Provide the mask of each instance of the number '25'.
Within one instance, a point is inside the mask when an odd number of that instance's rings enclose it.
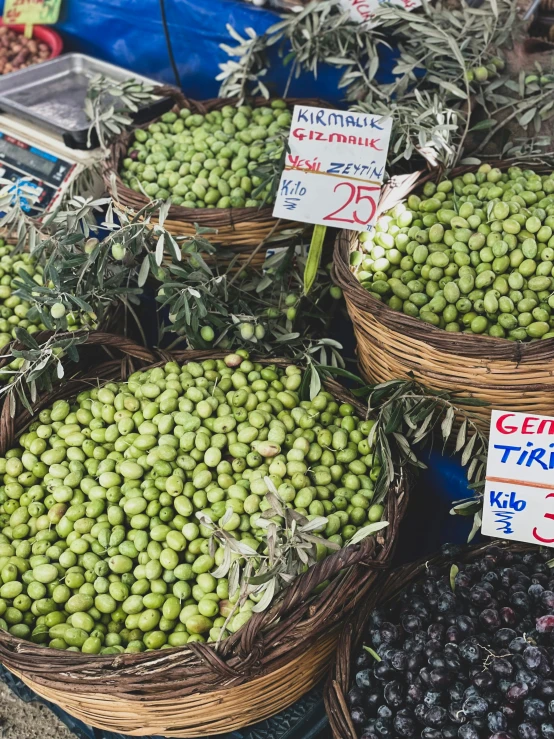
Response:
[[[346,187],[349,191],[349,195],[346,202],[334,212],[324,217],[324,220],[348,223],[356,223],[362,225],[368,225],[375,216],[377,205],[374,198],[366,193],[377,192],[381,191],[379,186],[356,186],[348,182],[341,182],[335,186],[334,192]],[[369,209],[369,213],[365,219],[360,216],[357,210],[352,211],[352,218],[342,217],[337,217],[339,213],[343,212],[353,201],[356,205],[366,201]]]

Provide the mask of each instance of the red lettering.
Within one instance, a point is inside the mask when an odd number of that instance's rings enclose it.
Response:
[[[533,530],[533,534],[534,538],[543,543],[550,544],[554,543],[554,538],[549,539],[541,536],[538,532],[538,528],[536,526]],[[554,520],[554,514],[550,513],[546,513],[543,517],[550,520]],[[544,499],[554,498],[554,493],[550,493]]]
[[[549,544],[554,543],[554,538],[550,538],[550,539],[542,537],[538,533],[537,527],[536,526],[533,530],[533,535],[536,540],[541,542],[544,543]]]
[[[352,219],[335,217],[342,211],[351,203],[355,196],[355,186],[348,182],[344,182],[336,185],[333,192],[337,192],[338,189],[345,186],[350,189],[350,194],[347,201],[340,207],[335,211],[322,219],[325,220],[330,220],[339,221],[347,223],[352,223],[355,221]]]
[[[347,201],[335,211],[324,217],[323,220],[335,221],[353,224],[354,223],[366,226],[371,222],[375,215],[377,205],[375,200],[371,195],[363,193],[380,192],[380,186],[375,186],[371,187],[365,186],[355,186],[349,182],[341,182],[334,189],[334,193],[340,188],[346,186],[350,191]],[[369,212],[368,216],[364,219],[359,215],[357,210],[353,210],[351,218],[345,217],[338,217],[338,214],[343,212],[353,202],[357,204],[367,201]]]
[[[529,428],[529,422],[540,420],[538,418],[534,417],[526,417],[523,423],[521,433],[524,434],[531,435],[535,432],[533,428]]]
[[[548,424],[549,427],[548,434],[553,436],[554,432],[554,420],[549,419],[549,420],[545,419],[540,422],[537,430],[537,434],[541,434],[545,433],[545,429]]]
[[[370,7],[365,0],[352,0],[352,4],[353,8],[361,15],[364,20],[371,18],[373,14],[372,13]]]
[[[511,413],[512,414],[504,414],[498,418],[496,424],[496,428],[500,433],[505,434],[510,434],[514,433],[518,430],[516,426],[505,426],[504,423],[505,420],[511,417],[514,417],[515,414]]]
[[[367,200],[369,209],[369,216],[364,220],[359,217],[357,211],[352,212],[356,222],[361,225],[368,225],[374,217],[376,211],[377,205],[373,197],[369,195],[362,195],[362,191],[371,192],[379,191],[380,187],[369,187],[359,186],[357,195],[356,204]]]
[[[304,129],[300,128],[299,128],[292,130],[292,135],[296,138],[300,140],[303,140],[306,136],[305,132],[304,134]]]
[[[320,171],[321,165],[317,157],[312,161],[306,159],[302,159],[297,155],[287,154],[287,161],[291,168],[293,169],[313,171]]]

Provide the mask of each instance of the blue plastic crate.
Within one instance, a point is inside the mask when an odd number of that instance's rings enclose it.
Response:
[[[317,739],[326,730],[328,723],[324,707],[322,686],[310,692],[295,704],[279,714],[269,719],[241,730],[213,737],[213,739]],[[21,699],[26,702],[37,701],[47,706],[75,735],[79,739],[132,739],[127,735],[103,731],[84,724],[67,713],[57,706],[41,698],[7,670],[0,664],[0,679]],[[158,736],[150,736],[143,739],[164,739]]]

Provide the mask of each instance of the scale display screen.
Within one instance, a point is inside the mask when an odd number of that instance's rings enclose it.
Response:
[[[57,166],[57,160],[53,156],[40,152],[33,148],[26,148],[19,146],[11,141],[5,136],[0,136],[0,159],[17,162],[23,169],[28,169],[33,171],[39,173],[47,179],[51,177]]]
[[[53,186],[61,184],[72,167],[72,163],[63,160],[56,156],[8,135],[0,132],[0,160],[31,176],[37,176]]]
[[[31,214],[47,210],[55,198],[58,191],[75,167],[74,163],[61,158],[54,154],[43,150],[38,146],[30,144],[15,137],[0,131],[0,177],[7,179],[17,183],[23,180],[36,191],[34,202],[29,202],[27,208],[23,202],[23,208]]]

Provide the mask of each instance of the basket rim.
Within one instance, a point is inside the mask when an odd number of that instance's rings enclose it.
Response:
[[[346,301],[350,301],[359,309],[370,314],[391,330],[431,346],[436,349],[464,358],[469,357],[487,361],[500,361],[520,363],[543,362],[554,358],[554,338],[527,342],[519,342],[484,335],[449,332],[391,308],[385,303],[371,296],[355,276],[348,260],[358,237],[358,232],[343,230],[338,233],[335,243],[332,273],[335,280],[344,292]],[[430,172],[418,171],[410,175],[393,177],[383,190],[378,210],[379,215],[390,209],[428,181],[439,180],[444,176],[444,169],[436,168]],[[515,159],[517,160],[491,161],[491,165],[503,169],[522,165],[533,166],[539,171],[547,169],[552,171],[552,164],[548,164],[542,159],[531,160]],[[455,168],[448,173],[449,177],[455,177],[478,169],[475,164]]]
[[[256,207],[230,208],[212,208],[208,209],[190,208],[172,204],[169,209],[167,219],[214,227],[233,226],[240,223],[251,223],[260,225],[267,220],[278,222],[273,216],[273,204]],[[116,137],[110,147],[108,156],[103,165],[103,178],[109,193],[125,207],[135,209],[135,202],[144,207],[153,201],[146,196],[133,190],[123,183],[119,173],[119,165],[127,149],[128,144],[135,130],[146,127],[160,120],[161,116],[136,126]],[[185,107],[202,114],[219,109],[227,105],[237,106],[237,98],[212,98],[200,101],[187,98],[176,88],[169,86],[162,86],[154,89],[156,94],[172,97],[179,108]],[[321,99],[315,98],[267,98],[256,96],[246,100],[255,107],[262,107],[269,104],[275,99],[282,99],[290,106],[301,103],[323,107],[336,107]],[[286,221],[286,227],[291,229],[306,226],[295,221]]]
[[[198,693],[219,689],[230,680],[243,682],[272,670],[272,665],[286,654],[291,654],[338,625],[341,615],[334,612],[318,624],[318,606],[336,608],[330,597],[343,587],[354,588],[358,582],[373,582],[375,571],[382,568],[394,547],[401,517],[407,503],[408,483],[405,471],[400,469],[385,503],[385,512],[390,524],[375,537],[341,549],[314,565],[281,593],[268,610],[254,616],[245,626],[222,642],[218,652],[213,644],[194,643],[153,652],[113,655],[89,655],[44,647],[0,631],[0,661],[23,672],[38,683],[48,686],[56,681],[65,687],[71,680],[95,693],[105,689],[106,673],[115,678],[118,669],[132,685],[137,700],[144,696],[144,692],[139,694],[137,684],[150,663],[164,669],[185,667],[196,672],[205,668],[211,678]],[[189,350],[171,353],[146,350],[146,356],[108,361],[81,373],[51,393],[44,393],[35,404],[36,411],[51,404],[55,399],[74,397],[82,386],[125,378],[134,371],[159,366],[169,361],[183,362],[222,358],[229,353],[210,350]],[[3,450],[10,446],[35,418],[24,409],[11,423],[8,404],[4,404],[0,421],[0,434]],[[324,383],[334,395],[352,402],[358,415],[366,413],[363,405],[335,380]],[[361,597],[361,592],[351,595],[340,610],[349,611]],[[270,365],[289,364],[289,360],[260,359],[253,356],[253,360]],[[330,578],[332,583],[328,590],[314,596],[313,589]],[[112,337],[111,347],[117,346],[117,338],[129,343],[124,337]],[[265,652],[272,649],[276,654],[264,660]],[[121,342],[120,351],[126,353],[125,345]]]

